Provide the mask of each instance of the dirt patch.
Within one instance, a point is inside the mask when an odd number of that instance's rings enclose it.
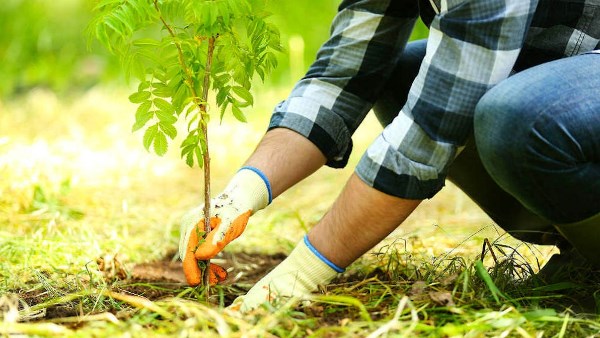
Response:
[[[180,261],[172,261],[166,257],[162,260],[151,262],[147,262],[135,265],[131,270],[131,278],[136,281],[157,282],[179,283],[183,285],[186,281],[182,269],[182,265]]]
[[[152,301],[177,296],[188,288],[182,269],[181,261],[173,259],[175,252],[170,252],[161,259],[154,261],[136,264],[132,266],[120,261],[118,257],[104,256],[97,260],[97,268],[103,272],[104,276],[112,291],[122,293],[144,297]],[[218,292],[222,294],[226,306],[238,296],[245,293],[250,287],[271,270],[287,256],[283,254],[268,255],[252,253],[223,253],[211,261],[224,267],[228,272],[228,277],[223,283],[216,287],[214,293]],[[78,316],[84,314],[91,314],[95,312],[118,312],[117,308],[111,308],[111,302],[105,302],[104,307],[97,304],[97,295],[93,294],[89,296],[78,297],[74,300],[46,306],[21,320],[34,321]],[[62,296],[77,293],[77,290],[55,289],[51,294],[47,289],[39,289],[33,290],[16,290],[12,293],[21,301],[14,304],[21,310],[26,306],[31,307],[51,301]],[[217,303],[219,297],[214,297]]]
[[[267,255],[252,253],[223,253],[210,261],[224,267],[228,272],[227,279],[220,285],[247,284],[253,284],[270,271],[286,257],[284,254]],[[163,259],[155,261],[138,264],[131,268],[130,274],[133,281],[155,283],[172,283],[186,285],[186,281],[182,269],[182,265],[181,261],[172,259],[174,253],[168,253]]]
[[[172,259],[175,253],[168,253],[163,259],[155,261],[138,264],[132,267],[130,271],[131,278],[126,284],[119,287],[120,291],[143,296],[151,300],[156,300],[175,296],[187,287],[186,279],[183,273],[181,261]],[[219,291],[223,296],[224,305],[228,305],[239,296],[245,294],[247,290],[283,260],[286,256],[282,254],[267,255],[255,253],[221,253],[210,262],[220,265],[228,271],[227,279],[218,285]],[[214,302],[220,301],[215,297]]]

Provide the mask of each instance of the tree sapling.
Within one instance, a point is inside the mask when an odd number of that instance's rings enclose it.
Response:
[[[210,161],[208,135],[209,109],[209,100],[216,103],[221,121],[228,111],[238,120],[246,123],[246,118],[241,109],[253,104],[253,97],[250,91],[252,78],[257,74],[262,80],[276,66],[277,62],[274,52],[282,50],[277,29],[265,19],[269,16],[265,8],[265,0],[100,0],[95,7],[96,14],[88,29],[88,35],[97,39],[110,51],[116,54],[123,63],[128,79],[131,75],[140,81],[136,91],[128,99],[138,105],[133,131],[144,129],[143,146],[161,156],[167,152],[169,140],[174,140],[178,133],[178,128],[185,129],[185,137],[180,145],[181,156],[191,168],[196,165],[204,169],[204,233],[199,233],[197,238],[203,238],[210,230]],[[208,289],[208,261],[203,266],[204,284]],[[182,128],[176,123],[181,120],[186,120]]]

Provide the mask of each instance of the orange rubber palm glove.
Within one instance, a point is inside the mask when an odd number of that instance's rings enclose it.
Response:
[[[225,246],[242,234],[251,215],[267,206],[271,201],[270,185],[265,175],[256,168],[248,167],[243,167],[232,179],[223,192],[211,201],[211,230],[202,243],[198,244],[199,234],[204,233],[204,224],[203,205],[197,207],[188,212],[182,219],[179,248],[179,253],[183,263],[183,268],[188,284],[194,286],[199,284],[202,280],[201,272],[198,266],[198,261],[210,259],[220,252]],[[213,263],[209,268],[211,274],[210,278],[216,277],[215,281],[221,281],[225,278],[218,278]]]

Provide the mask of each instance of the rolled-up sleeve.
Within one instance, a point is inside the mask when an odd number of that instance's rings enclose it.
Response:
[[[352,135],[372,107],[388,77],[396,59],[406,44],[418,15],[417,1],[380,1],[365,0],[361,1],[343,1],[333,22],[330,37],[318,52],[316,60],[311,66],[307,73],[296,85],[287,99],[276,106],[268,128],[287,128],[293,130],[306,137],[318,147],[327,159],[327,165],[334,167],[345,167],[352,148]]]
[[[442,1],[440,11],[431,24],[426,54],[418,74],[410,90],[407,102],[394,120],[371,145],[361,159],[356,170],[359,177],[369,185],[388,194],[409,199],[422,199],[432,197],[443,187],[447,169],[471,133],[474,108],[481,97],[493,86],[507,77],[515,63],[537,4],[537,0],[469,1]]]

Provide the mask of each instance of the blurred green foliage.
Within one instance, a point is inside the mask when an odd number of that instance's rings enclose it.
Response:
[[[0,8],[0,85],[0,98],[16,94],[37,86],[47,87],[59,93],[83,90],[102,82],[112,82],[123,83],[122,71],[116,58],[92,43],[90,47],[83,33],[92,16],[92,9],[96,1],[88,0],[6,0]],[[329,36],[330,25],[339,4],[340,0],[302,1],[280,1],[270,1],[270,10],[274,15],[269,19],[281,30],[283,46],[289,51],[278,55],[279,66],[269,79],[269,84],[290,84],[304,73],[314,58],[319,47]],[[421,24],[415,32],[415,37],[424,37],[426,30]]]
[[[60,92],[70,89],[88,87],[101,80],[115,76],[116,71],[110,72],[117,64],[114,58],[109,56],[99,48],[94,48],[93,53],[88,49],[86,40],[82,33],[91,18],[92,2],[87,0],[6,0],[0,8],[0,75],[0,95],[4,96],[24,91],[35,86],[44,86]]]

